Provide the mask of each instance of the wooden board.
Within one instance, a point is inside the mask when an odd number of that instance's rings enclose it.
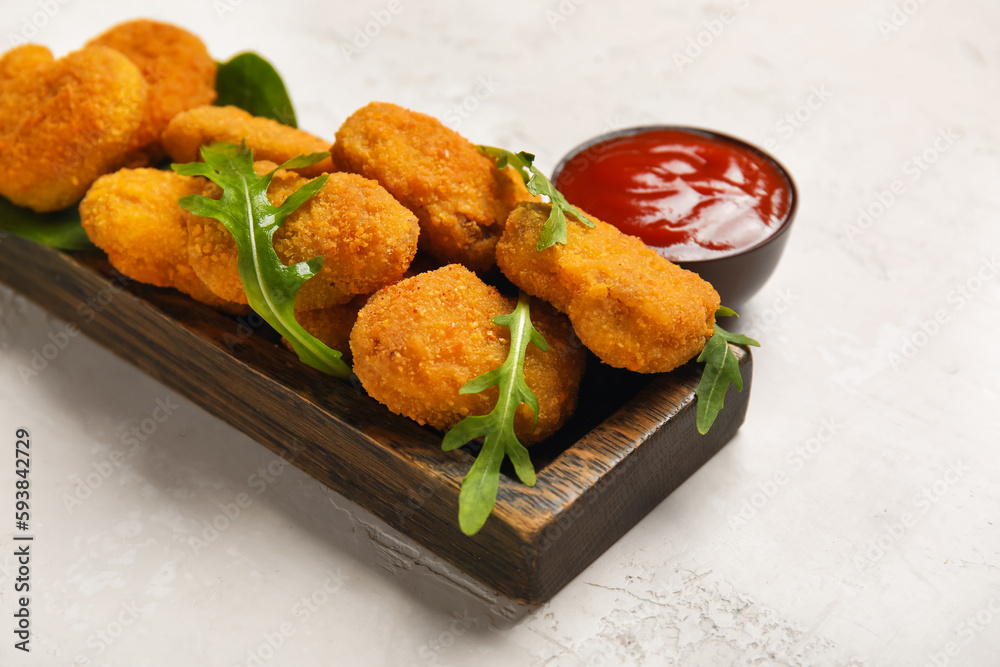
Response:
[[[457,521],[457,499],[461,481],[474,459],[468,451],[442,452],[440,434],[393,414],[351,384],[337,381],[305,366],[253,321],[221,315],[175,292],[134,283],[114,272],[100,253],[70,255],[8,235],[0,244],[0,280],[63,320],[76,323],[84,334],[254,439],[501,594],[529,604],[543,602],[554,595],[721,448],[743,423],[750,394],[752,359],[748,351],[734,346],[746,387],[740,394],[732,391],[710,434],[701,437],[695,427],[694,390],[700,375],[692,363],[669,374],[646,376],[613,369],[594,361],[589,366],[576,416],[555,438],[531,449],[538,473],[536,487],[528,488],[510,477],[503,478],[495,511],[478,535],[470,538],[460,532]]]

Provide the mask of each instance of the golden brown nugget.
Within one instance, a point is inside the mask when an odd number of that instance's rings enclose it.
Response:
[[[30,74],[31,70],[51,65],[55,60],[49,48],[43,46],[29,43],[12,49],[4,54],[0,60],[0,81],[15,79]],[[5,116],[0,121],[2,123],[9,119]]]
[[[43,47],[25,45],[8,51],[0,60],[0,194],[16,204],[41,212],[59,210],[78,202],[96,178],[115,169],[120,165],[141,121],[146,102],[146,87],[138,68],[121,53],[105,47],[87,47],[57,60]]]
[[[355,296],[347,303],[318,309],[302,310],[297,307],[295,314],[297,320],[304,329],[329,347],[342,353],[345,361],[349,361],[351,357],[349,342],[350,335],[360,310],[367,302],[371,294]],[[439,268],[441,265],[425,254],[418,252],[404,274],[404,278],[412,277],[421,273]],[[283,338],[283,343],[291,350],[291,345]]]
[[[602,361],[612,366],[645,373],[669,371],[697,355],[714,331],[714,315],[720,301],[716,290],[696,274],[682,269],[661,257],[637,238],[623,234],[618,229],[591,216],[596,225],[592,230],[573,220],[567,220],[568,243],[537,251],[536,247],[541,229],[551,210],[547,204],[520,204],[511,214],[504,234],[497,246],[497,262],[506,277],[528,293],[547,300],[569,317],[580,340]]]
[[[212,103],[216,98],[216,65],[202,40],[192,33],[175,25],[144,19],[138,19],[118,24],[89,42],[88,46],[98,45],[112,48],[129,58],[140,70],[148,87],[148,98],[143,118],[125,161],[131,166],[143,166],[156,163],[166,155],[159,138],[172,118],[183,111]]]
[[[296,319],[306,331],[332,349],[341,352],[345,361],[349,361],[351,356],[349,341],[350,335],[356,321],[359,312],[369,299],[370,295],[358,295],[346,303],[329,307],[295,312]],[[290,349],[292,349],[287,340],[283,339],[283,343]]]
[[[228,304],[214,295],[196,275],[188,262],[187,233],[183,212],[178,203],[179,197],[202,192],[204,179],[182,176],[173,172],[144,168],[140,169],[124,169],[97,179],[81,202],[80,211],[82,224],[91,241],[106,252],[111,263],[119,272],[137,281],[162,287],[173,287],[205,303],[231,311],[235,310],[235,304]]]
[[[253,116],[247,112],[234,106],[217,107],[213,106],[202,106],[178,114],[171,120],[162,136],[163,145],[172,159],[177,162],[190,162],[200,160],[199,147],[218,142],[240,144],[245,140],[249,148],[253,149],[255,158],[281,164],[301,154],[329,151],[329,142],[302,130],[290,127],[271,119]],[[303,176],[312,177],[335,171],[329,158],[311,166],[294,170]]]
[[[47,90],[37,85],[37,73],[51,67],[55,60],[49,48],[33,44],[26,44],[4,53],[0,59],[0,156],[8,142],[24,121],[24,112],[26,108],[36,108],[44,99]]]
[[[350,338],[355,372],[369,395],[386,405],[393,412],[446,431],[467,416],[489,414],[498,399],[496,387],[477,394],[459,394],[460,388],[470,380],[502,365],[509,353],[509,329],[493,324],[492,317],[512,312],[517,300],[504,296],[463,266],[454,264],[401,281],[374,294],[360,312]],[[519,406],[515,419],[515,434],[524,445],[541,441],[556,431],[574,411],[586,355],[565,317],[538,300],[531,301],[531,321],[548,343],[549,350],[544,352],[529,344],[524,365],[525,381],[539,399],[539,419],[536,431],[532,432],[532,411],[525,405]]]
[[[401,278],[415,255],[419,228],[416,218],[375,182],[354,174],[334,173],[320,191],[289,216],[274,236],[274,248],[281,261],[288,264],[324,256],[321,271],[303,285],[296,297],[296,309],[302,311],[346,303],[358,294],[368,294]],[[237,268],[237,246],[231,234],[217,220],[195,216],[189,213],[187,217],[189,261],[200,278],[221,298],[245,304],[247,300]],[[308,180],[290,171],[280,170],[274,176],[268,195],[274,205],[278,206]],[[274,168],[274,164],[261,161],[254,164],[259,175]],[[220,194],[216,185],[209,183],[205,195],[216,197]]]
[[[430,116],[387,103],[373,102],[350,116],[336,133],[336,141],[331,150],[335,167],[375,179],[404,205],[416,214],[421,224],[421,247],[441,261],[460,263],[482,273],[495,265],[494,248],[510,211],[517,202],[532,199],[521,178],[512,168],[497,171],[494,161],[479,153],[471,142]]]

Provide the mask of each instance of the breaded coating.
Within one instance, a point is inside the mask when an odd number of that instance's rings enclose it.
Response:
[[[163,287],[173,287],[205,303],[231,312],[237,309],[215,295],[195,274],[188,261],[187,234],[183,212],[178,203],[179,197],[202,192],[204,179],[182,176],[173,172],[143,168],[139,169],[125,169],[97,178],[80,204],[80,214],[83,227],[91,241],[106,252],[111,263],[119,272],[141,282]]]
[[[174,25],[146,19],[138,19],[118,24],[89,42],[88,46],[97,45],[109,47],[128,57],[140,70],[148,87],[148,98],[143,118],[125,161],[130,166],[143,166],[156,163],[166,155],[160,139],[170,120],[180,112],[211,103],[216,99],[216,65],[202,40],[191,32]]]
[[[351,358],[349,342],[350,335],[360,310],[367,303],[371,294],[355,296],[348,303],[323,308],[304,310],[296,309],[295,318],[304,329],[329,347],[342,353],[345,360],[349,362]],[[412,277],[420,273],[440,268],[440,264],[419,251],[404,274],[404,278]],[[288,341],[283,339],[283,343],[290,349],[292,348]]]
[[[378,184],[355,174],[333,173],[322,189],[290,215],[274,235],[274,249],[283,263],[290,264],[320,256],[325,257],[321,271],[303,285],[296,297],[296,309],[303,311],[346,303],[358,294],[368,294],[401,278],[415,255],[419,228],[416,217],[396,201]],[[247,300],[237,268],[237,246],[231,234],[218,221],[187,213],[189,261],[197,274],[220,298],[246,304]],[[274,205],[279,205],[308,180],[293,172],[280,170],[274,176],[268,195]],[[274,168],[275,164],[262,161],[254,164],[259,175]],[[220,197],[219,187],[209,183],[204,194],[211,197]]]
[[[547,300],[569,317],[580,340],[602,361],[612,366],[645,373],[666,372],[684,363],[699,353],[714,330],[714,314],[721,300],[714,288],[695,273],[682,269],[663,258],[637,238],[623,234],[616,228],[592,217],[597,227],[590,229],[573,220],[567,220],[568,243],[537,251],[536,247],[541,229],[551,210],[548,204],[520,204],[511,214],[503,236],[497,246],[497,262],[506,277],[528,293]]]
[[[0,59],[0,81],[26,76],[33,70],[51,65],[54,61],[54,57],[50,50],[45,46],[29,43],[9,50]],[[5,113],[0,119],[0,123],[8,122],[12,119]],[[14,100],[4,99],[5,104]]]
[[[25,120],[24,116],[27,111],[40,105],[44,100],[47,91],[37,84],[39,73],[51,68],[54,62],[54,58],[50,50],[42,45],[26,44],[7,51],[0,59],[0,160],[6,147],[10,143],[19,127]]]
[[[493,324],[492,317],[512,312],[517,301],[504,296],[463,266],[454,264],[410,278],[376,292],[360,312],[350,338],[355,370],[367,393],[394,412],[445,431],[469,415],[489,414],[498,400],[496,387],[477,394],[459,394],[459,389],[468,381],[502,365],[509,353],[509,329]],[[537,429],[531,433],[532,413],[523,403],[515,416],[515,432],[523,445],[541,441],[556,431],[573,412],[586,357],[566,318],[540,300],[531,300],[531,320],[549,345],[546,353],[529,344],[524,369],[526,382],[539,399],[539,419]]]
[[[373,102],[352,114],[337,131],[335,144],[331,149],[334,165],[341,170],[358,173],[379,182],[398,200],[417,215],[421,225],[420,247],[441,261],[460,263],[478,272],[486,271],[495,265],[494,248],[510,211],[517,202],[532,199],[521,178],[513,169],[497,170],[494,161],[479,153],[472,143],[434,118],[393,104]]]
[[[357,319],[358,313],[367,302],[371,295],[358,295],[346,303],[329,307],[296,312],[296,318],[300,325],[309,333],[331,348],[341,352],[345,361],[349,361],[351,356],[349,341],[351,332]],[[287,341],[283,339],[284,344],[291,349]]]
[[[121,53],[105,47],[87,47],[56,60],[44,46],[24,45],[7,52],[0,60],[0,194],[16,204],[41,212],[63,209],[79,201],[96,178],[119,167],[141,121],[146,102],[146,87],[138,68]]]
[[[183,163],[201,160],[199,150],[201,146],[219,142],[241,143],[245,140],[249,148],[253,149],[255,158],[281,164],[301,154],[329,151],[329,142],[302,130],[290,127],[268,118],[254,116],[235,106],[202,106],[178,114],[170,122],[162,135],[162,142],[167,152],[174,161]],[[329,157],[316,164],[295,171],[306,177],[314,177],[321,174],[335,171]]]

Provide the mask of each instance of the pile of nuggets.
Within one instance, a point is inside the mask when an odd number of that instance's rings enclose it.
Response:
[[[530,408],[522,404],[514,428],[525,445],[553,434],[573,412],[589,348],[605,364],[644,373],[667,372],[698,354],[712,333],[719,297],[710,284],[666,261],[639,241],[598,220],[594,229],[568,221],[568,243],[539,251],[535,248],[550,207],[531,196],[513,168],[500,169],[468,141],[432,117],[386,103],[371,103],[348,117],[332,142],[233,107],[210,106],[215,99],[215,64],[200,39],[179,27],[141,19],[115,27],[58,61],[43,47],[28,45],[9,50],[0,61],[0,194],[19,205],[45,212],[79,204],[84,229],[120,272],[142,282],[175,289],[228,313],[248,312],[247,300],[236,268],[237,246],[222,224],[181,210],[177,199],[194,193],[219,198],[219,188],[207,180],[152,167],[167,157],[179,163],[197,160],[202,146],[221,141],[248,144],[261,174],[300,154],[329,150],[332,157],[308,168],[277,171],[267,195],[276,206],[310,178],[328,172],[325,187],[288,218],[273,240],[279,258],[289,264],[322,255],[322,270],[305,284],[296,298],[296,317],[311,334],[353,359],[354,370],[367,392],[394,412],[445,431],[469,415],[488,413],[497,399],[496,388],[476,394],[459,394],[464,383],[501,365],[509,351],[509,331],[491,320],[514,309],[516,300],[486,282],[502,276],[532,296],[531,320],[549,344],[548,352],[529,346],[524,369],[526,380],[541,402],[536,429]]]

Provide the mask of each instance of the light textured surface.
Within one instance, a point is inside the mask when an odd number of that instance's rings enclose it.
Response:
[[[440,117],[475,141],[533,151],[547,170],[574,144],[610,127],[662,122],[708,126],[770,147],[796,177],[803,201],[782,265],[764,290],[744,309],[742,324],[761,340],[748,422],[724,450],[550,602],[532,611],[497,600],[264,449],[78,335],[26,381],[20,372],[65,326],[0,287],[0,566],[0,663],[7,665],[484,665],[995,665],[1000,651],[1000,470],[997,356],[989,336],[1000,323],[998,104],[1000,100],[1000,5],[990,0],[895,0],[896,12],[890,0],[825,3],[768,0],[674,3],[561,0],[460,3],[398,0],[399,14],[382,13],[388,2],[222,0],[198,2],[10,0],[3,5],[0,40],[25,32],[62,55],[118,20],[144,14],[180,23],[202,35],[216,59],[253,47],[268,56],[286,78],[303,128],[330,138],[343,118],[372,99],[396,102]],[[33,434],[32,654],[12,650],[13,431],[22,424]],[[674,56],[699,38],[707,47],[682,69]],[[343,49],[367,24],[374,37],[348,59]],[[725,9],[736,18],[725,26],[713,23]],[[859,209],[871,209],[873,218],[858,225]],[[376,30],[372,13],[392,21]],[[206,525],[229,526],[213,537]]]

